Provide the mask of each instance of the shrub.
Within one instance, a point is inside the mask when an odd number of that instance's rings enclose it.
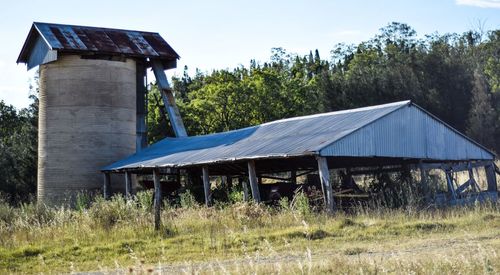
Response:
[[[228,198],[230,203],[234,203],[243,202],[244,200],[243,191],[238,188],[238,186],[233,186],[228,195]]]
[[[89,210],[90,216],[93,218],[94,222],[101,226],[105,229],[110,229],[116,224],[121,221],[133,220],[134,216],[137,212],[132,204],[128,204],[125,198],[121,195],[114,195],[110,200],[106,201],[102,196],[97,197],[95,201],[92,205]]]
[[[283,211],[291,210],[290,209],[290,202],[288,198],[289,197],[282,197],[278,202],[279,208]]]
[[[186,190],[186,191],[180,194],[180,206],[183,208],[193,208],[197,206],[198,206],[198,204],[193,194],[188,190]]]
[[[302,190],[294,195],[294,197],[291,203],[291,209],[295,210],[296,211],[305,216],[309,215],[311,213],[311,209],[309,200],[305,193]]]
[[[3,222],[6,226],[7,225],[11,224],[14,219],[16,215],[14,211],[14,208],[7,203],[7,202],[0,200],[0,226]]]
[[[153,201],[153,197],[154,193],[151,189],[149,190],[141,191],[136,194],[134,198],[139,208],[145,212],[149,212],[152,211]]]
[[[79,192],[76,197],[75,208],[77,211],[81,212],[89,208],[91,204],[92,200],[92,196],[89,193],[85,192]]]
[[[41,203],[38,204],[34,202],[30,202],[28,203],[21,203],[19,209],[20,213],[19,214],[20,221],[22,226],[28,227],[33,226],[40,227],[50,225],[54,219],[56,215],[56,209]]]

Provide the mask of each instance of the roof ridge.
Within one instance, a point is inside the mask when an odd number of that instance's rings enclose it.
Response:
[[[341,114],[351,113],[364,111],[388,107],[401,105],[402,106],[407,105],[411,103],[411,100],[404,100],[406,101],[401,101],[382,104],[356,108],[352,109],[347,109],[329,112],[323,113],[314,114],[302,116],[293,117],[289,118],[285,118],[264,123],[259,125],[263,126],[281,122],[298,120],[325,116]]]
[[[147,31],[133,30],[129,29],[113,28],[105,27],[87,26],[83,25],[63,24],[57,23],[41,22],[33,22],[34,25],[40,24],[56,26],[64,26],[71,27],[88,28],[105,30],[123,31],[132,32],[147,33],[156,34],[160,34],[157,32]]]

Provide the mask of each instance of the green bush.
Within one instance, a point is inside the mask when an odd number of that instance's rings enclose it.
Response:
[[[76,197],[75,208],[77,211],[81,212],[89,208],[91,204],[92,200],[92,195],[86,192],[79,192]]]
[[[148,212],[152,211],[153,201],[153,197],[154,193],[151,189],[149,190],[141,191],[136,194],[134,198],[139,208],[145,212]]]
[[[193,208],[197,206],[198,206],[198,204],[193,194],[188,190],[186,190],[186,191],[180,194],[180,206],[183,208]]]
[[[233,186],[228,195],[228,198],[230,203],[234,203],[243,202],[244,200],[243,191],[237,186]]]
[[[278,202],[278,203],[280,210],[285,211],[290,210],[290,202],[288,198],[289,197],[282,197]]]
[[[95,201],[89,209],[89,213],[94,222],[106,229],[110,229],[118,223],[122,221],[134,221],[134,216],[138,214],[134,205],[129,204],[123,196],[119,194],[120,195],[114,195],[110,200],[106,200],[102,197],[97,197]]]
[[[7,202],[0,200],[0,226],[3,224],[7,225],[11,224],[14,219],[16,216],[16,214],[14,208],[7,203]]]
[[[291,203],[291,209],[296,211],[305,216],[311,214],[311,209],[309,200],[305,193],[302,190],[294,195],[294,197]]]

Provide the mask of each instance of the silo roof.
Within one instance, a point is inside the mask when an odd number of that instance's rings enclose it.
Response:
[[[303,156],[360,157],[385,157],[459,161],[470,160],[490,160],[496,158],[493,153],[410,101],[404,101],[387,104],[320,114],[284,119],[242,129],[207,135],[177,138],[166,138],[137,153],[103,168],[103,171],[110,171],[162,167],[180,167],[254,159],[298,157]]]
[[[128,30],[59,24],[34,22],[18,58],[17,63],[28,63],[30,55],[37,43],[37,39],[42,38],[49,50],[65,53],[78,53],[101,54],[148,58],[155,58],[163,60],[172,61],[178,60],[179,56],[167,42],[158,34],[160,33]]]

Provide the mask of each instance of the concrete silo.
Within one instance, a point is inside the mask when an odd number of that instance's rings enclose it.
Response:
[[[29,69],[39,65],[40,85],[38,168],[38,200],[52,205],[71,201],[78,192],[99,189],[102,185],[102,175],[99,170],[104,166],[139,150],[146,145],[145,109],[145,73],[151,62],[159,63],[163,70],[175,67],[178,56],[172,48],[156,33],[42,23],[34,23],[17,62],[26,63]]]

